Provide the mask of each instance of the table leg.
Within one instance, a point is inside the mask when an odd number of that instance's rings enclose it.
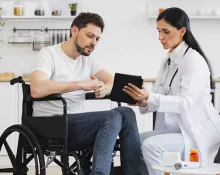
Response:
[[[170,173],[164,173],[164,175],[170,175]]]

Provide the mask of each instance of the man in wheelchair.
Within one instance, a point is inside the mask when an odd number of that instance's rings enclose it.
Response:
[[[131,108],[125,107],[120,107],[107,111],[82,113],[83,109],[83,105],[85,98],[85,91],[94,91],[96,98],[102,98],[110,93],[113,82],[113,78],[111,74],[100,66],[96,60],[90,55],[95,48],[100,38],[104,28],[104,24],[103,20],[98,14],[92,13],[80,13],[73,21],[70,31],[70,39],[65,42],[44,48],[40,51],[37,60],[36,67],[31,76],[30,86],[31,90],[31,96],[34,98],[41,98],[53,94],[60,93],[67,103],[68,129],[68,145],[70,145],[75,149],[81,149],[89,147],[93,148],[93,154],[92,169],[89,175],[109,175],[111,167],[112,153],[118,134],[120,138],[120,152],[123,174],[128,175],[140,175],[140,159],[141,155],[139,135],[135,114]],[[33,104],[33,116],[48,116],[61,115],[63,112],[62,104],[58,101],[35,101]]]

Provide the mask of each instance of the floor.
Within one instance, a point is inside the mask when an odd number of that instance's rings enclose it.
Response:
[[[62,175],[61,168],[54,163],[50,163],[52,164],[50,165],[49,166],[46,170],[46,175]],[[33,164],[31,164],[29,168],[28,175],[35,175],[35,167],[34,169]],[[120,164],[120,156],[118,155],[116,155],[114,159],[114,162],[115,166],[119,166]],[[6,165],[10,165],[8,164],[1,164],[0,166],[0,170],[2,168],[11,168],[8,166],[4,166]],[[0,173],[0,175],[12,175],[12,173]],[[74,160],[70,160],[71,165],[72,163],[72,161]],[[2,159],[0,162],[3,161]]]
[[[53,166],[54,167],[48,167],[46,171],[46,175],[62,175],[61,170],[61,168]],[[34,174],[35,172],[34,171],[36,170],[31,167],[30,169],[30,173],[29,171],[28,175],[36,175]]]
[[[46,175],[62,175],[61,170],[59,167],[51,166],[53,167],[48,167],[46,171]],[[28,175],[35,175],[35,169],[33,167],[29,167],[29,170]],[[12,173],[0,173],[0,175],[12,175]],[[4,168],[2,167],[0,167],[0,168]]]

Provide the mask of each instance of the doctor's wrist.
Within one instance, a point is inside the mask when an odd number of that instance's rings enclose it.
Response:
[[[146,101],[143,107],[147,107],[147,104]]]
[[[147,104],[146,100],[141,100],[143,101],[139,101],[139,106],[142,107],[146,107],[147,105]]]

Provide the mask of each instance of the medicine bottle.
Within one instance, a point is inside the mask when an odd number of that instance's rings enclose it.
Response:
[[[190,162],[198,162],[198,150],[196,149],[191,149],[190,152]]]

